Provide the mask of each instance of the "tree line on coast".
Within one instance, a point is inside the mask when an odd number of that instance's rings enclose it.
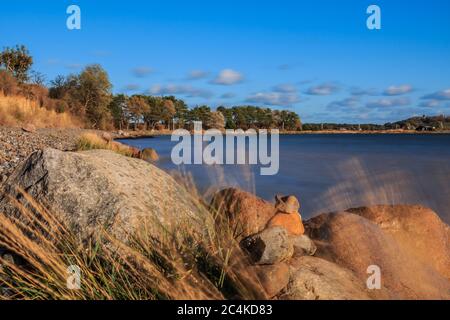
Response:
[[[298,114],[289,110],[275,110],[270,108],[246,105],[228,107],[220,106],[213,110],[210,106],[202,105],[189,108],[185,101],[174,96],[155,96],[144,94],[129,95],[112,93],[112,85],[106,71],[98,64],[86,66],[79,74],[61,75],[47,83],[44,75],[31,69],[33,62],[33,58],[25,46],[17,46],[13,48],[6,48],[0,52],[0,94],[7,96],[21,96],[34,101],[40,107],[63,114],[69,114],[88,128],[113,130],[114,129],[160,129],[192,128],[192,121],[202,121],[204,128],[231,129],[264,129],[277,128],[283,131],[321,131],[328,130],[375,131],[403,129],[407,130],[430,131],[450,130],[450,117],[442,115],[431,117],[422,116],[391,123],[377,124],[302,123]]]
[[[137,94],[129,96],[124,94],[112,94],[112,86],[108,74],[99,64],[87,65],[79,74],[60,75],[46,84],[46,80],[44,75],[31,69],[33,62],[33,58],[25,46],[17,46],[13,48],[5,48],[0,54],[0,92],[7,96],[19,95],[38,102],[40,107],[62,113],[67,112],[83,121],[86,127],[98,129],[163,129],[190,128],[192,121],[203,121],[203,128],[232,129],[240,128],[245,129],[278,128],[284,130],[301,130],[301,121],[299,116],[294,112],[286,110],[276,110],[255,106],[237,106],[229,107],[221,106],[213,110],[210,106],[202,105],[189,108],[185,101],[173,96],[155,96],[144,94]]]

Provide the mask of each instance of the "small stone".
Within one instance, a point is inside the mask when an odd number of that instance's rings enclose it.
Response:
[[[36,127],[35,126],[31,124],[26,124],[28,125],[24,125],[22,128],[23,131],[29,133],[34,133],[36,131]]]
[[[140,158],[146,161],[153,162],[155,162],[159,160],[159,156],[155,149],[151,148],[144,148],[140,153]]]
[[[317,248],[313,241],[307,236],[305,235],[301,235],[297,236],[291,236],[291,240],[293,244],[294,248],[294,256],[299,256],[308,255],[313,256],[317,250]]]
[[[294,252],[293,245],[289,238],[287,230],[281,227],[273,227],[264,230],[257,234],[248,237],[241,241],[241,246],[249,255],[253,263],[257,265],[266,265],[275,264],[290,259]]]

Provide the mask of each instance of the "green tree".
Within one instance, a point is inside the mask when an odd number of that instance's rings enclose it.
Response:
[[[6,47],[0,54],[0,66],[2,66],[16,78],[19,83],[23,83],[27,82],[29,78],[28,73],[33,63],[33,59],[29,52],[25,46],[21,45],[13,48]]]
[[[109,111],[108,106],[111,101],[111,90],[112,86],[107,73],[100,65],[90,65],[83,70],[79,76],[69,79],[69,89],[70,95],[80,103],[86,115],[87,119],[93,128],[97,128],[104,129],[108,124],[111,119],[111,115]]]
[[[201,105],[203,106],[197,106],[190,110],[188,117],[189,121],[201,121],[203,125],[210,123],[211,113],[211,108],[205,105]]]
[[[129,119],[128,120],[127,105],[127,101],[128,99],[126,95],[122,94],[114,95],[108,107],[109,110],[113,119],[115,128],[117,128],[121,130],[125,127],[128,127]]]

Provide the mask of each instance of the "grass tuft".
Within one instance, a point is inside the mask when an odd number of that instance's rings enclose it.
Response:
[[[101,231],[98,236],[81,244],[76,234],[68,229],[64,223],[54,214],[22,192],[27,205],[15,202],[21,214],[12,216],[0,213],[0,299],[77,300],[118,300],[181,299],[193,300],[216,299],[264,299],[263,290],[251,269],[246,256],[242,252],[226,226],[219,227],[201,234],[195,232],[188,223],[174,230],[163,230],[158,237],[147,231],[156,226],[154,221],[143,221],[140,229],[122,239],[116,239],[106,230]],[[68,273],[67,268],[72,265],[78,266],[81,271],[81,290],[70,290],[67,286]],[[207,210],[199,202],[197,210]]]
[[[85,133],[81,135],[77,142],[77,150],[80,151],[92,150],[99,149],[110,150],[122,155],[130,157],[137,157],[137,151],[133,148],[123,144],[117,142],[111,141],[106,140],[94,133]]]

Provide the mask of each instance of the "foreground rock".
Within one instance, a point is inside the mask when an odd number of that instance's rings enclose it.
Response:
[[[273,265],[264,265],[252,267],[254,270],[267,297],[272,298],[276,296],[279,293],[288,285],[290,277],[290,268],[288,264],[284,262]]]
[[[290,236],[290,240],[293,246],[294,250],[294,256],[302,256],[307,255],[312,256],[316,253],[317,249],[317,247],[314,243],[309,237],[304,235],[299,235],[301,236]]]
[[[276,212],[276,208],[272,204],[249,193],[235,188],[228,188],[230,189],[225,189],[215,194],[211,202],[211,208],[218,211],[218,217],[227,220],[233,233],[238,241],[249,236],[257,233],[263,230],[266,226],[269,220],[273,217]]]
[[[296,201],[291,201],[292,207],[280,208],[278,200],[277,207],[250,194],[234,189],[229,189],[214,198],[219,199],[226,215],[233,228],[238,220],[242,234],[250,233],[241,243],[249,254],[250,260],[253,264],[266,264],[257,272],[269,296],[275,295],[278,299],[450,299],[450,229],[432,210],[419,206],[377,206],[366,208],[351,209],[344,212],[323,214],[305,222],[306,235],[296,236],[291,234],[281,225],[270,228],[264,227],[264,222],[269,220],[281,210],[285,212],[295,212],[298,207]],[[379,289],[369,289],[367,285],[373,266],[380,267],[381,285]],[[280,290],[281,284],[286,280],[278,274],[282,264],[287,264],[290,270],[288,284]],[[294,247],[294,253],[285,249]]]
[[[0,211],[10,214],[16,213],[17,209],[9,200],[9,196],[25,202],[15,189],[19,187],[23,189],[39,202],[44,204],[54,213],[60,214],[63,220],[85,240],[105,227],[113,236],[122,238],[148,221],[149,232],[160,233],[162,228],[169,229],[188,224],[202,231],[207,223],[207,215],[199,208],[186,190],[180,186],[166,173],[145,161],[122,156],[106,150],[96,150],[77,153],[71,152],[63,152],[53,149],[47,149],[34,153],[21,165],[14,172],[4,185],[5,193],[0,196]]]
[[[423,211],[411,206],[402,206],[397,210],[396,206],[388,210],[379,210],[385,207],[375,207],[371,209],[360,209],[360,213],[377,211],[378,222],[383,221],[384,212],[391,213],[390,220],[395,215],[397,220],[403,221],[403,226],[409,225],[408,216],[414,217],[412,224],[420,224],[424,226],[418,228],[427,231],[420,235],[403,228],[401,223],[394,224],[396,228],[387,232],[384,228],[390,229],[385,223],[383,227],[373,221],[349,212],[326,214],[311,219],[307,224],[308,233],[318,246],[316,255],[335,263],[350,270],[364,283],[368,277],[367,268],[373,265],[380,267],[382,288],[373,291],[393,299],[450,299],[450,280],[444,275],[448,272],[450,265],[442,267],[443,273],[438,271],[431,259],[427,260],[429,254],[439,257],[449,256],[448,239],[441,239],[445,243],[436,243],[434,246],[430,245],[430,250],[434,248],[432,253],[421,253],[419,249],[412,253],[410,249],[419,246],[418,242],[429,243],[429,238],[435,237],[432,225],[428,226],[426,216],[422,215]],[[411,213],[408,215],[402,215],[405,210]],[[396,238],[392,233],[398,233]]]
[[[300,208],[300,204],[298,200],[295,196],[291,196],[281,197],[277,195],[276,198],[276,203],[275,207],[277,211],[275,215],[268,221],[267,227],[280,226],[284,227],[289,233],[291,235],[299,236],[304,234],[304,228],[299,210]]]
[[[278,263],[290,259],[294,253],[294,248],[292,243],[289,238],[289,235],[286,229],[277,226],[266,229],[259,233],[248,237],[241,241],[241,247],[248,252],[253,263],[259,265],[269,265]]]
[[[279,299],[296,300],[367,300],[371,298],[366,291],[361,281],[350,271],[335,264],[319,258],[308,257],[304,256],[291,262],[291,276],[288,285],[280,295]]]
[[[361,216],[374,222],[387,234],[391,235],[402,247],[402,251],[407,252],[423,263],[428,264],[445,277],[450,280],[450,227],[441,220],[437,214],[430,209],[420,206],[407,206],[398,205],[394,206],[376,206],[365,208],[358,208],[347,211]]]

